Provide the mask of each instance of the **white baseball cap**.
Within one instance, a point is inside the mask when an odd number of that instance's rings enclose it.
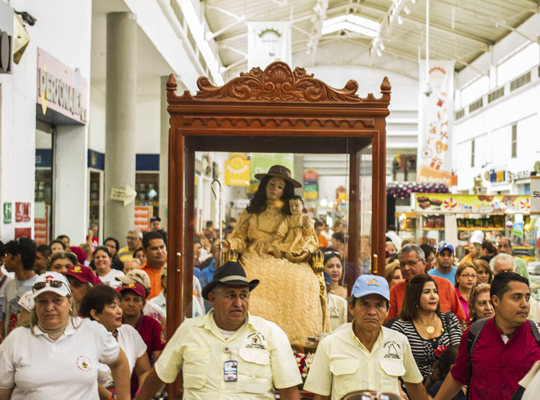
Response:
[[[35,299],[41,294],[48,291],[56,293],[62,296],[66,296],[71,294],[70,286],[65,276],[57,272],[48,271],[42,275],[40,275],[33,285],[33,298]]]

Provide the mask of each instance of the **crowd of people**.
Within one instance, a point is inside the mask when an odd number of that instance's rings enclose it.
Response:
[[[274,387],[283,399],[300,399],[297,387],[301,384],[318,399],[337,400],[356,390],[378,390],[396,394],[404,399],[439,400],[535,398],[530,395],[540,387],[540,332],[540,307],[531,295],[526,267],[512,255],[511,242],[502,236],[497,244],[476,236],[468,255],[458,262],[452,245],[443,241],[435,248],[399,238],[391,228],[387,237],[386,277],[370,275],[371,246],[369,237],[360,237],[358,263],[347,262],[347,242],[341,221],[330,229],[323,221],[315,220],[314,227],[324,259],[324,278],[331,333],[321,335],[307,378],[303,380],[286,334],[279,326],[249,313],[250,292],[260,284],[258,279],[247,280],[243,265],[232,260],[221,266],[221,243],[211,221],[194,239],[193,318],[183,322],[172,338],[165,338],[166,315],[167,237],[154,217],[150,233],[134,229],[127,234],[125,248],[116,237],[98,241],[95,227],[90,227],[87,243],[72,247],[68,236],[62,235],[48,245],[37,245],[27,237],[0,244],[0,261],[5,272],[0,272],[0,336],[3,340],[0,350],[0,399],[51,398],[56,394],[84,399],[151,399],[164,395],[163,386],[182,374],[185,398],[253,398],[273,398]],[[229,240],[238,221],[231,219],[223,229],[223,240]],[[355,283],[350,294],[347,288],[348,274],[354,274]]]

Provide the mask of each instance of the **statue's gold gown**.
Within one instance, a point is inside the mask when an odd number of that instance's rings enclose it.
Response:
[[[268,254],[268,249],[273,240],[279,224],[286,218],[278,207],[269,201],[267,209],[259,215],[249,214],[245,209],[241,214],[231,237],[228,241],[231,249],[241,253],[240,263],[244,266],[248,280],[259,279],[261,283],[250,293],[249,310],[251,314],[264,318],[275,323],[283,329],[293,346],[312,347],[313,343],[308,343],[308,337],[329,331],[329,320],[327,311],[326,301],[321,302],[320,295],[319,281],[308,262],[292,263],[286,259],[278,259]],[[324,313],[321,303],[326,307]]]

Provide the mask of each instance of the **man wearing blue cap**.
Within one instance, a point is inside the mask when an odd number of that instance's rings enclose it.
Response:
[[[422,380],[422,376],[416,364],[406,337],[400,333],[384,327],[383,324],[388,313],[390,295],[387,281],[383,277],[372,275],[362,275],[356,280],[349,302],[349,312],[353,315],[354,319],[350,327],[327,337],[320,342],[303,389],[315,393],[314,400],[339,400],[348,393],[360,390],[373,390],[400,395],[398,378],[403,377],[410,400],[426,400],[427,396]]]
[[[429,270],[428,274],[433,276],[437,276],[449,280],[454,286],[455,282],[455,277],[457,269],[454,265],[454,250],[453,246],[449,243],[445,242],[441,242],[437,248],[436,263],[436,268]]]

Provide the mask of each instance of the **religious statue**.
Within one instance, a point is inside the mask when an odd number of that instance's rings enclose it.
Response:
[[[233,250],[242,255],[240,261],[246,272],[248,279],[260,279],[259,288],[250,294],[250,313],[274,322],[284,330],[292,346],[307,347],[315,346],[309,339],[319,337],[321,333],[329,332],[329,323],[326,302],[321,301],[319,279],[308,261],[317,246],[314,235],[305,235],[304,226],[304,216],[295,209],[295,214],[291,213],[290,200],[295,196],[294,189],[303,186],[291,177],[290,169],[277,165],[270,168],[268,173],[255,175],[261,182],[257,191],[247,208],[240,214],[237,224],[230,238],[223,241],[223,251]],[[273,251],[279,227],[281,231],[281,237],[288,246],[284,247],[285,253],[289,252],[291,261],[287,258],[277,258]],[[297,223],[302,223],[301,230],[296,227]],[[284,221],[289,231],[284,231]],[[305,225],[312,226],[312,222]]]

